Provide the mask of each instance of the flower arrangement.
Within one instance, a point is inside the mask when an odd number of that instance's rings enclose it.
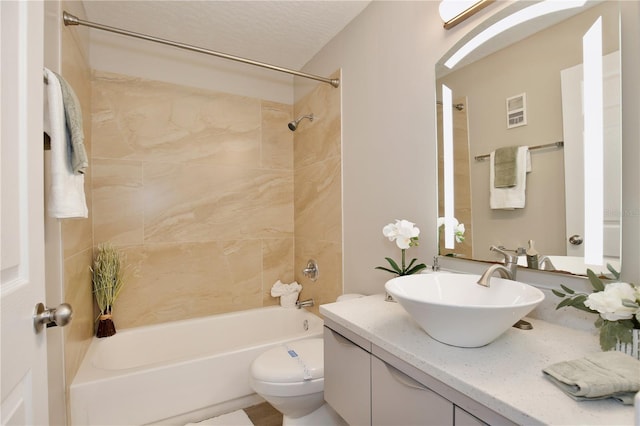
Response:
[[[558,309],[569,306],[581,310],[600,315],[595,322],[596,328],[600,329],[600,345],[603,350],[607,351],[615,348],[618,342],[630,344],[633,338],[633,330],[640,329],[640,287],[624,282],[611,282],[606,284],[591,270],[587,268],[587,274],[594,291],[590,294],[579,293],[561,284],[562,291],[552,290],[555,295],[564,299],[555,307]],[[612,273],[616,280],[620,279],[620,274],[611,266],[607,265],[608,270]]]
[[[454,238],[457,243],[462,243],[465,239],[464,235],[465,231],[465,227],[464,223],[460,223],[456,218],[452,218],[452,224],[454,228]],[[446,221],[445,217],[440,217],[437,219],[438,239],[438,253],[440,256],[440,232]]]
[[[109,337],[116,333],[115,326],[112,319],[113,306],[122,289],[124,284],[123,275],[122,258],[120,253],[109,244],[100,244],[91,270],[94,296],[100,311],[98,327],[96,337]]]
[[[409,275],[414,274],[426,268],[426,265],[422,263],[414,265],[417,260],[416,258],[412,259],[406,266],[405,257],[405,251],[411,247],[418,246],[418,238],[420,231],[418,227],[413,223],[406,220],[396,220],[395,223],[391,223],[383,227],[383,235],[391,241],[395,241],[397,246],[401,249],[401,266],[392,259],[388,257],[385,258],[392,268],[379,266],[375,268],[386,271],[399,276]]]

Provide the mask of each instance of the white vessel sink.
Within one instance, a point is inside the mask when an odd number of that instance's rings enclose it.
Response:
[[[489,344],[537,306],[544,298],[542,291],[525,283],[499,278],[495,276],[491,278],[490,287],[485,287],[477,284],[480,275],[456,274],[421,274],[398,277],[390,280],[385,284],[385,289],[431,337],[443,343],[460,347],[479,347]]]

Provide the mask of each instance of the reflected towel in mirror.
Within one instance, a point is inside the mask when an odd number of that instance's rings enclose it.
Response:
[[[490,168],[489,172],[490,180],[489,184],[490,198],[490,209],[505,209],[509,210],[519,208],[524,208],[526,200],[526,174],[531,171],[531,162],[529,150],[527,146],[522,146],[517,148],[516,161],[516,184],[510,187],[498,188],[495,187],[495,151],[491,152],[490,157]]]

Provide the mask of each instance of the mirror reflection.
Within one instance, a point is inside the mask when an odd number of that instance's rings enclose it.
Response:
[[[520,254],[519,265],[583,275],[589,267],[599,273],[607,273],[607,262],[620,271],[620,164],[621,106],[620,99],[619,10],[617,1],[588,2],[582,9],[542,17],[519,25],[480,46],[475,52],[450,70],[442,65],[454,52],[444,55],[436,70],[436,83],[438,98],[439,216],[444,216],[443,145],[443,118],[450,111],[453,133],[453,190],[455,218],[465,225],[465,240],[445,250],[443,232],[439,233],[439,254],[485,261],[499,261],[500,257],[488,249],[493,245]],[[583,48],[583,37],[597,21],[601,21],[602,35],[603,105],[599,109],[603,117],[603,148],[597,155],[603,166],[603,205],[599,207],[601,227],[585,228],[585,175],[590,176],[592,165],[584,171],[585,144],[584,131],[583,50],[590,51],[590,46]],[[603,237],[598,246],[603,256],[602,265],[585,263],[585,238],[595,242],[599,233]],[[443,111],[442,86],[451,90],[451,105]],[[594,186],[587,183],[587,199]],[[534,253],[542,262],[534,263]]]

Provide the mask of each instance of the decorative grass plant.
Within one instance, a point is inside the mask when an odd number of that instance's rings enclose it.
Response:
[[[122,258],[121,254],[109,244],[100,244],[91,270],[92,274],[93,288],[94,296],[100,311],[99,320],[96,336],[100,338],[114,335],[116,331],[112,318],[113,306],[124,284]]]

